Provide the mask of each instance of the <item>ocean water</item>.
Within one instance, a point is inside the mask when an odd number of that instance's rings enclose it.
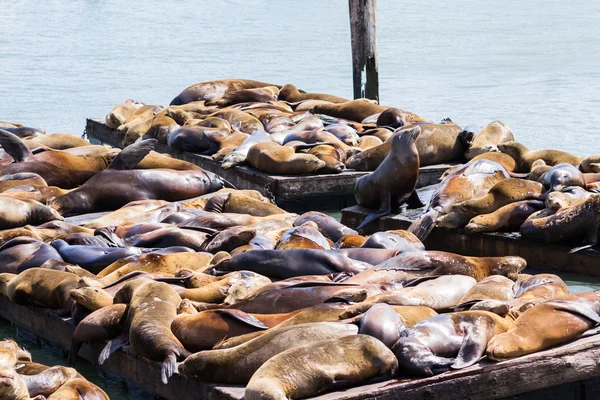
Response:
[[[351,51],[347,0],[316,1],[236,0],[181,2],[171,0],[125,3],[116,0],[24,1],[0,3],[0,95],[0,119],[44,127],[50,132],[83,132],[85,117],[103,117],[114,105],[130,97],[148,103],[166,104],[187,86],[202,81],[234,77],[251,78],[279,84],[292,83],[305,90],[325,92],[352,97]],[[600,104],[600,2],[581,0],[566,3],[555,0],[506,0],[501,2],[464,0],[444,2],[429,0],[415,2],[379,0],[377,12],[381,103],[413,111],[435,121],[448,116],[461,125],[472,123],[483,125],[496,118],[505,121],[513,130],[518,140],[535,149],[548,148],[561,149],[581,155],[600,152],[596,132],[600,119],[597,109]]]

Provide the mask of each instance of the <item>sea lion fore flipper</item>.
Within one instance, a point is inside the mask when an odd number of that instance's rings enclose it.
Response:
[[[414,209],[421,208],[425,206],[420,199],[416,190],[414,190],[406,201],[407,207],[409,209]]]
[[[149,152],[153,150],[158,141],[155,139],[146,139],[132,144],[123,149],[115,158],[108,167],[108,169],[119,170],[129,170],[135,168],[146,156]]]
[[[0,146],[17,162],[21,162],[29,158],[34,156],[22,140],[17,136],[5,130],[0,129]]]
[[[389,190],[386,194],[382,195],[380,199],[381,199],[380,208],[377,212],[374,212],[368,215],[356,229],[360,230],[367,225],[383,216],[388,215],[391,211],[391,193]]]
[[[592,321],[596,323],[596,324],[600,324],[600,315],[590,306],[586,304],[569,301],[559,300],[551,300],[543,303],[548,304],[555,309],[560,311],[564,311],[579,315]]]
[[[129,340],[128,336],[122,335],[110,341],[109,340],[99,356],[98,361],[101,366],[110,356],[113,353],[119,349],[129,344]]]
[[[439,215],[439,211],[435,210],[430,210],[422,215],[409,226],[408,231],[414,234],[419,240],[424,241],[429,235],[435,226],[435,221]]]
[[[481,359],[486,350],[487,342],[486,328],[480,327],[473,324],[469,324],[464,327],[465,334],[460,349],[456,358],[451,366],[452,369],[461,369],[472,365]]]
[[[205,212],[221,213],[223,212],[223,208],[231,196],[231,192],[227,192],[223,193],[214,195],[209,199],[205,205],[204,210]]]

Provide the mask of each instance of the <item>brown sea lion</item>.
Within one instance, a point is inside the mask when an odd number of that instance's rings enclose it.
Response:
[[[113,304],[113,296],[109,294],[104,290],[98,287],[84,287],[77,289],[73,289],[69,292],[71,297],[76,303],[81,305],[90,311],[95,311]]]
[[[117,210],[94,220],[84,225],[88,228],[95,229],[99,229],[110,226],[117,226],[130,219],[147,211],[155,210],[168,204],[168,202],[161,200],[141,200],[128,203]]]
[[[53,208],[44,205],[38,201],[19,198],[15,198],[8,196],[0,195],[0,229],[7,229],[14,228],[30,224],[39,224],[55,220],[64,220]]]
[[[523,223],[520,229],[521,236],[525,239],[548,244],[563,242],[578,244],[578,246],[570,250],[570,253],[593,247],[598,243],[598,232],[600,228],[600,195],[593,195],[585,200],[571,207],[559,210],[554,214],[546,217],[534,218],[530,218]]]
[[[566,187],[558,191],[551,192],[547,195],[545,200],[545,204],[548,209],[557,210],[562,208],[566,208],[575,205],[591,196],[593,194],[578,186],[572,186],[570,187]]]
[[[234,92],[239,90],[257,88],[272,86],[280,87],[280,86],[258,81],[242,79],[228,79],[226,80],[219,80],[197,83],[185,89],[171,101],[170,105],[181,105],[197,101],[208,100],[222,97],[227,93]]]
[[[40,176],[38,174],[26,172],[21,172],[23,173],[9,174],[0,177],[0,192],[4,192],[14,187],[26,185],[47,186],[46,181]]]
[[[345,168],[346,155],[344,151],[337,147],[330,145],[317,145],[305,151],[307,154],[312,155],[325,162],[325,166],[315,171],[320,174],[341,173]]]
[[[331,248],[326,238],[321,234],[315,224],[310,222],[303,225],[291,228],[283,233],[274,250],[282,250],[304,248],[330,250]],[[314,226],[308,225],[313,224]]]
[[[90,145],[90,142],[80,137],[73,134],[67,133],[56,133],[52,134],[41,135],[36,137],[32,139],[27,139],[36,143],[41,144],[50,148],[58,150],[62,150],[70,148],[86,146]]]
[[[354,325],[327,322],[295,325],[270,331],[257,338],[232,348],[199,352],[187,358],[179,367],[179,373],[186,376],[209,382],[246,384],[252,376],[267,360],[280,353],[293,347],[356,334],[359,329]]]
[[[449,369],[461,369],[475,364],[485,353],[488,342],[497,335],[504,333],[511,328],[511,322],[493,313],[484,311],[466,311],[454,313],[439,315],[423,321],[408,329],[392,349],[398,360],[401,372],[416,375],[430,376]]]
[[[299,175],[312,173],[324,167],[327,164],[313,155],[307,154],[295,153],[294,149],[290,147],[280,145],[274,142],[262,142],[253,145],[248,152],[247,160],[250,165],[261,171],[274,174],[289,175]]]
[[[64,189],[70,189],[78,186],[84,183],[90,178],[95,175],[98,171],[87,171],[74,169],[64,168],[43,160],[38,160],[25,145],[22,139],[4,130],[0,129],[0,144],[5,151],[10,154],[15,161],[14,163],[0,167],[0,176],[25,172],[34,173],[42,177],[48,185],[60,187]]]
[[[335,250],[349,248],[357,248],[361,247],[367,241],[367,237],[361,235],[355,234],[347,234],[340,237],[331,248]]]
[[[508,204],[525,200],[532,200],[540,198],[543,188],[540,183],[528,180],[516,178],[509,178],[500,181],[490,188],[488,192],[485,196],[471,199],[453,206],[453,210],[462,214],[468,217],[473,217],[483,214],[489,214]]]
[[[50,200],[54,198],[68,193],[71,190],[66,190],[53,186],[24,185],[26,186],[17,186],[1,193],[2,196],[7,197],[15,198],[15,199],[27,201],[32,200],[45,204]]]
[[[327,340],[300,346],[294,347],[273,357],[263,364],[253,375],[247,385],[244,396],[246,400],[269,399],[283,399],[311,397],[322,392],[359,384],[363,381],[376,377],[388,377],[394,375],[397,370],[398,362],[393,353],[379,340],[367,335],[353,335],[340,338]]]
[[[500,164],[487,160],[479,160],[474,162],[470,162],[448,175],[440,184],[433,194],[429,204],[425,213],[412,223],[408,230],[415,235],[422,241],[429,235],[435,225],[438,218],[451,212],[454,205],[471,199],[483,196],[497,183],[509,177],[507,172]],[[465,225],[468,221],[468,218],[463,217]]]
[[[482,159],[490,160],[497,163],[501,165],[509,172],[513,172],[516,168],[516,163],[514,159],[508,155],[504,153],[500,152],[487,152],[476,156],[471,159],[471,161],[476,161]]]
[[[585,173],[600,173],[600,155],[596,154],[597,155],[591,155],[583,158],[579,167],[580,170]]]
[[[47,398],[47,400],[77,400],[81,399],[92,400],[109,400],[108,395],[100,388],[94,384],[84,379],[78,378],[80,379],[74,379],[68,382]]]
[[[492,275],[480,281],[467,292],[459,301],[459,308],[466,303],[490,299],[495,300],[501,300],[501,301],[514,299],[515,295],[513,291],[514,281],[502,275]]]
[[[514,294],[516,299],[534,299],[549,300],[569,293],[568,285],[558,276],[554,274],[537,274],[523,279],[518,279],[513,288]]]
[[[486,353],[488,357],[494,360],[501,360],[533,353],[539,351],[577,339],[589,329],[600,323],[600,294],[593,292],[566,295],[539,304],[529,309],[519,316],[510,330],[491,339],[488,344]]]
[[[387,283],[408,282],[418,277],[456,274],[470,276],[479,281],[491,275],[502,275],[515,280],[520,272],[525,268],[526,262],[523,258],[514,256],[500,257],[470,257],[439,251],[417,251],[401,253],[380,264],[363,271],[348,279],[344,283],[362,284],[367,283]]]
[[[26,384],[30,396],[49,396],[54,393],[71,380],[79,378],[76,369],[60,366],[53,366],[55,367],[50,367],[36,374],[30,375],[20,375]]]
[[[207,135],[209,140],[218,146],[218,150],[212,156],[213,160],[218,161],[222,161],[226,156],[232,152],[242,144],[249,136],[248,134],[238,131],[234,131],[233,133],[225,137],[219,137],[215,135]]]
[[[414,235],[407,231],[400,231],[377,232],[370,236],[360,247],[365,248],[376,248],[391,249],[403,252],[406,251],[410,251],[425,250],[425,246]]]
[[[314,114],[323,114],[334,117],[359,122],[372,115],[381,113],[389,107],[382,106],[367,99],[359,99],[337,104],[317,104],[309,111]],[[413,114],[415,118],[419,119],[421,118]]]
[[[5,342],[3,344],[0,348],[0,395],[3,399],[18,400],[30,400],[30,396],[26,385],[22,377],[14,370],[18,360],[15,349],[4,346]],[[45,397],[35,398],[34,400],[41,400]],[[11,345],[16,343],[11,341]]]
[[[321,212],[311,211],[303,214],[294,221],[294,226],[300,226],[307,222],[311,221],[316,223],[320,230],[326,237],[335,242],[343,236],[347,234],[358,234],[355,230],[349,228],[339,222],[334,218]]]
[[[280,89],[275,86],[267,86],[258,88],[244,89],[232,92],[228,92],[218,99],[211,99],[205,102],[206,106],[216,105],[220,107],[225,107],[236,104],[250,102],[264,102],[277,101],[278,96]]]
[[[373,173],[357,179],[354,191],[357,202],[361,206],[378,210],[365,218],[358,227],[359,230],[371,222],[390,213],[392,209],[398,208],[407,201],[409,207],[416,208],[423,206],[415,190],[419,171],[419,156],[414,142],[421,133],[419,126],[411,129],[397,131],[393,137],[390,152]]]
[[[361,141],[360,139],[359,147],[364,151],[373,148],[382,144],[383,144],[383,141],[379,138],[375,136],[369,135],[363,135],[365,136],[361,136]]]
[[[543,183],[543,179],[542,178],[546,172],[548,172],[552,168],[549,164],[548,166],[543,160],[539,159],[534,161],[531,165],[531,169],[528,174],[525,175],[527,179]]]
[[[144,105],[144,104],[129,99],[122,103],[118,104],[107,114],[105,118],[105,122],[108,127],[112,129],[116,129],[122,124],[138,109]]]
[[[290,84],[285,84],[281,89],[279,93],[279,99],[284,100],[291,103],[298,102],[304,102],[308,100],[315,100],[326,101],[332,103],[344,103],[350,100],[328,94],[310,93],[300,92],[294,85]]]
[[[525,200],[508,204],[503,206],[491,213],[478,215],[471,219],[465,227],[465,231],[470,234],[475,233],[509,231],[518,231],[521,226],[533,213],[543,209],[545,207],[544,202],[537,200]]]
[[[511,156],[517,163],[517,168],[515,172],[529,172],[534,161],[541,159],[548,165],[553,166],[562,163],[570,164],[576,167],[580,165],[582,158],[570,154],[559,150],[530,150],[522,144],[514,141],[499,144],[498,149],[502,152]]]
[[[257,118],[250,114],[243,111],[238,110],[230,108],[226,108],[209,115],[208,117],[217,117],[225,120],[229,122],[232,126],[236,126],[239,131],[249,134],[251,134],[257,131],[264,129],[263,125]]]
[[[186,358],[189,354],[171,331],[171,324],[177,315],[177,309],[181,300],[174,289],[167,284],[146,279],[141,279],[126,283],[115,295],[114,304],[123,303],[129,305],[126,314],[125,330],[127,339],[119,341],[115,339],[108,343],[100,356],[99,361],[101,365],[118,346],[129,342],[133,350],[137,353],[152,360],[162,362],[161,369],[161,380],[166,385],[169,379],[176,372],[178,358]]]
[[[566,187],[573,186],[578,186],[584,188],[586,187],[586,181],[582,172],[574,166],[570,164],[561,163],[554,166],[543,175],[540,179],[543,179],[543,184],[545,191],[551,192],[555,191],[559,191]]]
[[[479,155],[489,152],[499,152],[497,145],[505,142],[514,141],[514,137],[510,128],[501,121],[497,120],[491,122],[482,129],[475,137],[470,147],[465,153],[465,159],[470,160]]]
[[[197,196],[220,189],[223,185],[222,179],[207,171],[201,170],[178,171],[172,170],[131,170],[155,145],[156,141],[152,139],[137,143],[123,150],[113,161],[109,167],[77,189],[52,201],[50,205],[63,215],[71,215],[104,210],[114,210],[132,201],[150,199],[160,199],[170,201],[175,201]]]

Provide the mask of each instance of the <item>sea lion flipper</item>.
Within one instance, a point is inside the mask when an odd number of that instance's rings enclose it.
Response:
[[[408,231],[414,234],[419,240],[424,241],[429,235],[435,226],[435,221],[439,213],[437,210],[430,210],[422,215],[417,219],[409,226]]]
[[[383,216],[388,215],[391,211],[391,192],[389,191],[380,197],[380,208],[379,210],[368,215],[356,229],[360,230],[367,225]]]
[[[129,170],[135,168],[146,156],[149,152],[153,150],[158,141],[155,139],[147,139],[132,144],[124,148],[115,158],[108,167],[108,169],[119,170]]]
[[[166,385],[168,383],[168,379],[176,372],[178,368],[176,355],[174,353],[170,353],[167,357],[163,362],[161,366],[161,379],[162,383]]]
[[[252,315],[240,310],[232,309],[218,309],[214,312],[224,315],[226,315],[237,320],[257,328],[266,330],[268,327],[262,323],[262,322]]]
[[[99,364],[102,365],[109,357],[113,353],[122,347],[129,344],[129,340],[127,336],[122,335],[118,337],[109,341],[104,348],[101,353],[98,359]]]
[[[223,212],[223,208],[231,196],[231,192],[227,192],[214,195],[209,199],[205,205],[204,210],[205,212],[221,213]]]
[[[484,354],[487,344],[487,336],[485,330],[480,327],[470,324],[465,327],[465,334],[458,355],[451,366],[452,369],[461,369],[475,364]]]
[[[592,321],[596,323],[596,324],[600,324],[600,315],[588,304],[562,300],[550,300],[543,303],[550,305],[556,310],[568,312],[579,315]]]
[[[594,247],[598,244],[598,229],[594,229],[589,232],[584,241],[582,245],[571,249],[568,253],[568,254],[572,254],[578,252],[582,250],[587,249]]]
[[[406,201],[407,207],[409,209],[415,209],[424,207],[425,205],[420,199],[416,190],[414,190]]]
[[[33,157],[33,155],[27,147],[21,138],[5,130],[0,129],[0,146],[17,162],[21,162],[30,157]]]

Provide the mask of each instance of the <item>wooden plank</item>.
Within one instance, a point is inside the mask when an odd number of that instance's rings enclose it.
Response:
[[[403,377],[322,395],[316,399],[327,400],[397,399],[441,399],[445,400],[474,399],[497,399],[563,384],[600,377],[600,336],[591,336],[556,348],[506,361],[495,363],[484,359],[474,366],[461,370],[444,373],[433,377],[420,379]],[[207,384],[176,375],[164,386],[160,381],[160,364],[137,355],[126,346],[112,355],[101,369],[125,379],[144,389],[169,399],[205,398],[214,400],[243,398],[244,387]],[[0,317],[7,319],[20,328],[26,330],[60,348],[69,349],[74,328],[70,320],[60,318],[52,311],[15,305],[4,296],[0,296]],[[84,345],[79,356],[94,363],[102,349],[101,345]]]
[[[571,247],[538,243],[522,239],[519,233],[495,233],[467,234],[464,230],[446,229],[436,227],[425,241],[426,249],[448,251],[471,256],[498,256],[513,255],[522,257],[527,260],[529,266],[594,276],[600,276],[600,252],[595,250],[585,250],[572,254],[567,254]],[[398,229],[407,229],[413,221],[422,213],[424,209],[416,209],[385,216],[365,227],[365,232],[370,233]],[[341,223],[353,228],[357,227],[372,210],[357,206],[353,206],[342,210]],[[436,186],[418,189],[421,198],[424,203],[428,202]]]
[[[257,190],[280,206],[291,212],[301,212],[313,210],[337,210],[356,204],[354,196],[354,187],[356,179],[369,173],[351,170],[334,175],[330,174],[294,176],[272,175],[260,171],[250,166],[239,166],[228,169],[222,169],[220,163],[215,161],[209,156],[186,152],[182,153],[174,151],[165,145],[159,145],[156,150],[170,155],[176,158],[191,162],[222,177],[239,189],[246,189]],[[106,126],[101,120],[87,119],[86,132],[89,139],[95,139],[116,147],[122,147],[120,134]],[[427,186],[438,182],[441,174],[452,165],[450,163],[421,167],[417,187]]]
[[[349,0],[349,9],[351,37],[353,80],[353,88],[354,98],[367,98],[379,101],[378,79],[377,41],[376,30],[376,0]]]

